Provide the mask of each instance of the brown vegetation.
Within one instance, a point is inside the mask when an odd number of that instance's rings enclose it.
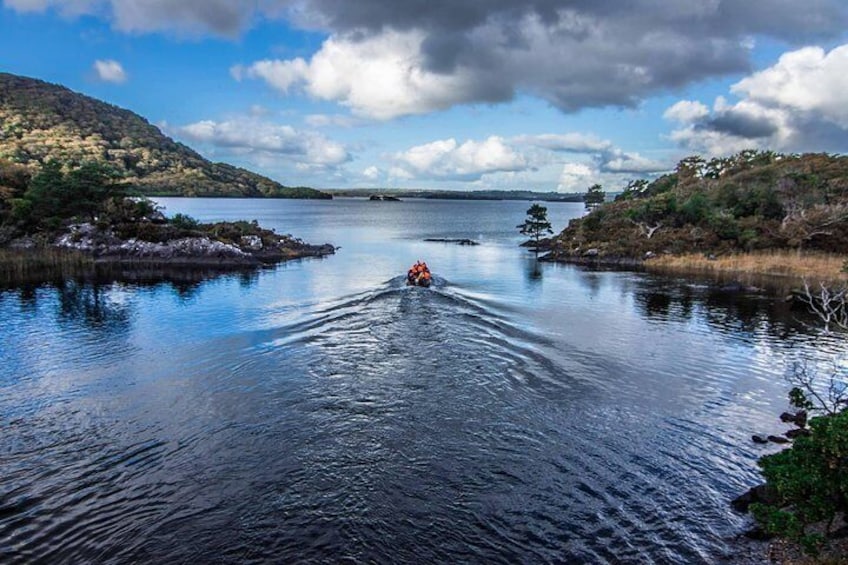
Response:
[[[709,258],[703,254],[663,255],[645,261],[645,267],[650,270],[681,273],[712,274],[729,274],[738,278],[750,275],[789,279],[786,282],[792,285],[799,285],[805,280],[814,283],[836,284],[848,282],[848,274],[842,271],[848,256],[810,252],[800,254],[796,251],[780,250],[759,252],[731,254],[713,258]]]
[[[582,218],[572,220],[567,228],[554,239],[548,260],[630,264],[647,259],[657,265],[677,265],[698,270],[766,269],[777,274],[803,271],[810,266],[808,260],[799,260],[810,251],[848,256],[848,157],[824,154],[784,155],[768,152],[744,151],[729,158],[706,161],[696,156],[680,161],[675,171],[650,182],[634,181],[612,202],[604,204]],[[735,257],[748,254],[758,259],[747,259],[748,265],[740,264],[738,258],[712,264],[699,260],[697,256]],[[787,265],[767,264],[760,257],[774,251],[786,251]],[[686,257],[678,260],[665,258],[660,261],[652,258],[671,254]],[[825,266],[822,275],[832,280],[830,273],[839,273]]]

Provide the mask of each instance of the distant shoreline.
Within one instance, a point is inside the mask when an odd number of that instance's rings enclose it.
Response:
[[[334,197],[363,198],[367,199],[373,196],[390,196],[402,199],[428,199],[451,200],[478,200],[499,201],[506,200],[529,201],[564,202],[577,202],[581,203],[585,200],[583,193],[538,192],[513,190],[503,191],[492,190],[488,191],[453,191],[418,189],[399,189],[319,189],[324,193],[329,194]]]

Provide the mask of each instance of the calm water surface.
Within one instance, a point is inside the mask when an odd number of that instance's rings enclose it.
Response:
[[[524,220],[527,202],[162,200],[169,213],[184,212],[204,220],[251,219],[312,242],[342,246],[334,257],[291,262],[273,269],[194,282],[64,282],[0,291],[0,563],[61,563],[426,562],[557,562],[708,563],[733,558],[734,540],[747,521],[730,510],[727,501],[758,481],[755,459],[775,448],[751,445],[751,433],[784,431],[776,417],[786,406],[785,365],[801,354],[825,355],[840,346],[811,332],[787,305],[767,298],[727,295],[693,282],[625,272],[592,272],[569,266],[536,264],[514,227]],[[416,258],[428,261],[437,281],[432,289],[405,288],[402,275]],[[557,232],[582,211],[581,205],[550,203],[548,212]],[[473,238],[482,244],[475,247],[423,242],[426,237]]]

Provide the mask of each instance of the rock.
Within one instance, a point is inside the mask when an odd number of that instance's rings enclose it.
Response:
[[[424,241],[429,242],[454,243],[461,245],[475,246],[480,244],[478,242],[470,239],[441,238],[425,238]],[[532,242],[527,242],[532,244]],[[523,246],[527,244],[522,244]]]
[[[36,242],[33,238],[28,236],[24,236],[13,240],[8,244],[8,248],[18,250],[26,250],[33,249],[37,246]]]
[[[647,251],[644,255],[644,259],[650,259],[654,257],[655,257],[655,253],[651,251]]]
[[[733,509],[739,512],[747,512],[751,504],[756,503],[760,503],[773,504],[777,502],[777,494],[774,489],[765,484],[761,484],[752,488],[732,501],[730,502]]]
[[[784,435],[788,438],[793,440],[799,437],[803,437],[811,435],[812,432],[808,429],[804,428],[794,428],[796,429],[791,429],[787,431]]]
[[[755,443],[760,444],[764,444],[768,443],[768,439],[762,436],[758,435],[753,435],[751,439]]]
[[[768,533],[760,527],[754,527],[744,533],[744,536],[750,539],[758,541],[767,541],[773,539],[774,535]]]
[[[582,253],[584,257],[597,257],[599,254],[599,250],[596,248],[591,248]]]
[[[794,414],[787,412],[782,413],[780,416],[781,421],[785,423],[793,423],[802,428],[806,426],[807,420],[807,415],[806,411],[802,410]]]
[[[707,260],[710,261],[716,261],[717,259],[717,258],[714,254],[710,254],[707,256]]]
[[[785,437],[772,435],[770,435],[766,438],[770,441],[777,444],[784,444],[789,443],[790,440]]]
[[[246,236],[242,236],[240,240],[240,245],[242,249],[246,249],[256,251],[263,249],[263,243],[261,237],[254,235],[248,235]]]

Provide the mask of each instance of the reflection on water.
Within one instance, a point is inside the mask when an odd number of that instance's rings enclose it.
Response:
[[[839,340],[810,334],[801,311],[768,297],[720,292],[708,285],[638,273],[591,271],[563,265],[538,264],[509,231],[494,229],[497,217],[508,227],[520,222],[527,203],[482,203],[470,222],[467,209],[427,202],[368,209],[365,203],[279,203],[260,211],[281,230],[299,211],[313,233],[344,247],[333,259],[290,263],[263,272],[163,281],[157,277],[102,281],[74,281],[0,291],[2,369],[0,383],[0,562],[279,562],[295,561],[654,562],[714,562],[732,553],[733,539],[745,523],[726,502],[756,481],[756,458],[772,448],[750,444],[750,433],[774,429],[785,399],[784,365],[800,352],[842,347]],[[425,258],[436,274],[432,289],[405,287],[402,276],[411,259]],[[477,248],[424,243],[427,235],[482,239]],[[549,207],[562,217],[580,209]]]

